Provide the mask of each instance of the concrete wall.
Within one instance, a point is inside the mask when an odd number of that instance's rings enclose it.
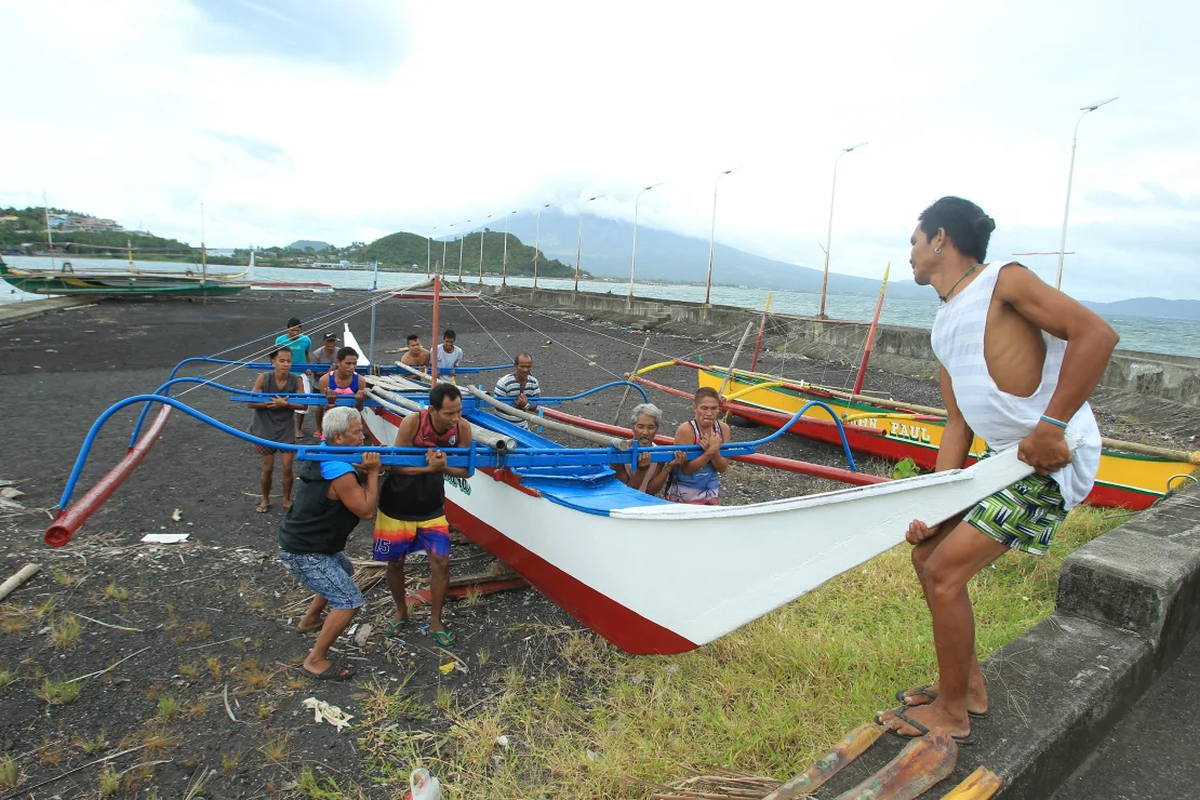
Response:
[[[695,337],[727,339],[736,343],[748,323],[754,335],[761,320],[761,312],[742,308],[716,305],[705,308],[696,303],[635,298],[627,305],[625,295],[515,288],[486,287],[489,293],[502,295],[511,302],[537,308],[570,310],[590,317],[643,328]],[[1100,385],[1107,390],[1130,394],[1200,408],[1200,358],[1117,350],[1113,356]],[[777,349],[785,344],[789,350],[855,363],[861,359],[869,324],[772,314],[764,334],[764,349]],[[933,377],[938,367],[930,345],[929,332],[922,328],[882,325],[877,329],[871,365],[892,372]]]

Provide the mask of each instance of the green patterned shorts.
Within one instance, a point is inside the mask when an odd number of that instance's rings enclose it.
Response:
[[[1005,546],[1035,555],[1043,555],[1047,553],[1054,533],[1065,518],[1067,514],[1058,484],[1052,478],[1035,473],[986,498],[969,511],[965,520],[985,535]]]

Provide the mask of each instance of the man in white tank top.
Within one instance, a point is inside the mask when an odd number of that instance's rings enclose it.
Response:
[[[975,204],[957,197],[943,197],[923,212],[912,238],[911,263],[917,285],[932,285],[942,301],[932,334],[932,345],[941,365],[940,380],[947,418],[937,461],[937,471],[964,467],[974,436],[983,437],[994,451],[1018,445],[1019,457],[1037,472],[936,527],[914,519],[907,532],[914,566],[931,613],[939,673],[937,682],[897,692],[902,708],[880,714],[876,720],[900,736],[915,737],[939,728],[959,740],[970,737],[970,718],[987,714],[987,695],[974,647],[974,617],[966,587],[969,579],[1011,549],[1042,555],[1067,511],[1083,500],[1091,489],[1099,463],[1100,435],[1087,400],[1100,380],[1119,337],[1106,322],[1017,263],[983,263],[994,222]],[[1071,454],[1064,439],[1067,428],[1082,444]]]

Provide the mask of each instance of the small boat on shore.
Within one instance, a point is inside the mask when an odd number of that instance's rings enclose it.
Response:
[[[25,270],[9,266],[0,258],[0,278],[20,291],[43,295],[220,297],[235,294],[249,288],[250,284],[240,281],[247,272],[230,275],[197,274],[191,271],[181,273],[176,272],[137,270],[113,270],[75,271],[69,261],[64,261],[60,270]]]
[[[331,284],[318,282],[275,282],[253,281],[249,287],[251,291],[279,291],[325,293],[331,293],[335,290]]]
[[[723,393],[724,407],[732,414],[776,429],[782,425],[800,408],[817,400],[835,407],[852,450],[897,462],[909,458],[921,469],[934,470],[945,422],[944,410],[865,397],[837,390],[759,373],[674,360],[638,371],[639,376],[660,367],[677,365],[696,370],[698,385],[711,387]],[[1147,508],[1196,472],[1200,464],[1200,452],[1189,453],[1106,439],[1095,486],[1086,502],[1101,507]],[[818,441],[840,445],[841,437],[826,417],[811,409],[788,426],[790,433]],[[970,449],[968,465],[976,462],[988,445],[977,436]]]

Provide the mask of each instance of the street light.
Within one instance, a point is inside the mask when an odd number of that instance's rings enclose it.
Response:
[[[574,293],[578,293],[578,288],[580,272],[581,249],[582,231],[582,220],[586,203],[593,201],[605,195],[598,195],[589,198],[580,204],[577,245],[577,261],[575,273],[575,278]]]
[[[543,209],[549,207],[552,203],[546,203],[539,208],[537,212],[536,224],[535,241],[534,268],[534,276],[533,289],[537,291],[538,273],[538,264],[540,240],[540,215]]]
[[[502,287],[506,286],[507,268],[507,250],[508,224],[509,216],[518,212],[516,210],[506,213],[505,219],[504,243],[502,261]]]
[[[459,283],[462,283],[463,260],[463,254],[465,243],[465,233],[464,236],[460,238],[460,259],[458,279]],[[465,224],[469,226],[472,220],[467,220]]]
[[[431,268],[431,245],[432,237],[427,235],[427,277],[431,276],[432,273]],[[436,231],[439,226],[434,226],[431,231]]]
[[[641,194],[663,184],[660,182],[643,188],[639,191],[635,199],[635,215],[633,223],[633,239],[631,265],[631,274],[629,292],[627,299],[627,308],[632,303],[634,288],[634,279],[636,263],[636,246],[638,214],[638,206]]]
[[[1060,289],[1065,255],[1065,244],[1074,166],[1079,125],[1086,114],[1096,110],[1100,107],[1116,100],[1118,97],[1111,97],[1080,108],[1081,113],[1074,130],[1068,180],[1063,222],[1060,243],[1056,284],[1056,289]]]
[[[867,141],[849,147],[843,148],[836,160],[834,166],[829,219],[825,249],[824,275],[820,303],[819,318],[825,318],[825,306],[829,269],[830,252],[834,203],[836,188],[836,179],[838,164],[844,155],[867,144]]]
[[[706,295],[704,303],[705,308],[709,305],[714,252],[715,248],[715,223],[717,203],[717,195],[720,179],[742,167],[736,167],[719,173],[714,184],[714,195],[711,230],[710,237],[710,249],[708,261],[708,271],[706,285]]]
[[[446,270],[446,253],[448,240],[444,239],[443,242],[443,256],[441,262],[441,266],[440,275],[444,278]],[[455,224],[450,224],[448,227],[453,230]],[[453,233],[452,230],[451,230],[450,234],[452,237]]]
[[[479,282],[482,286],[483,269],[484,235],[486,231],[486,220],[491,219],[493,215],[490,214],[485,217],[484,226],[481,230],[480,252],[479,261]]]

